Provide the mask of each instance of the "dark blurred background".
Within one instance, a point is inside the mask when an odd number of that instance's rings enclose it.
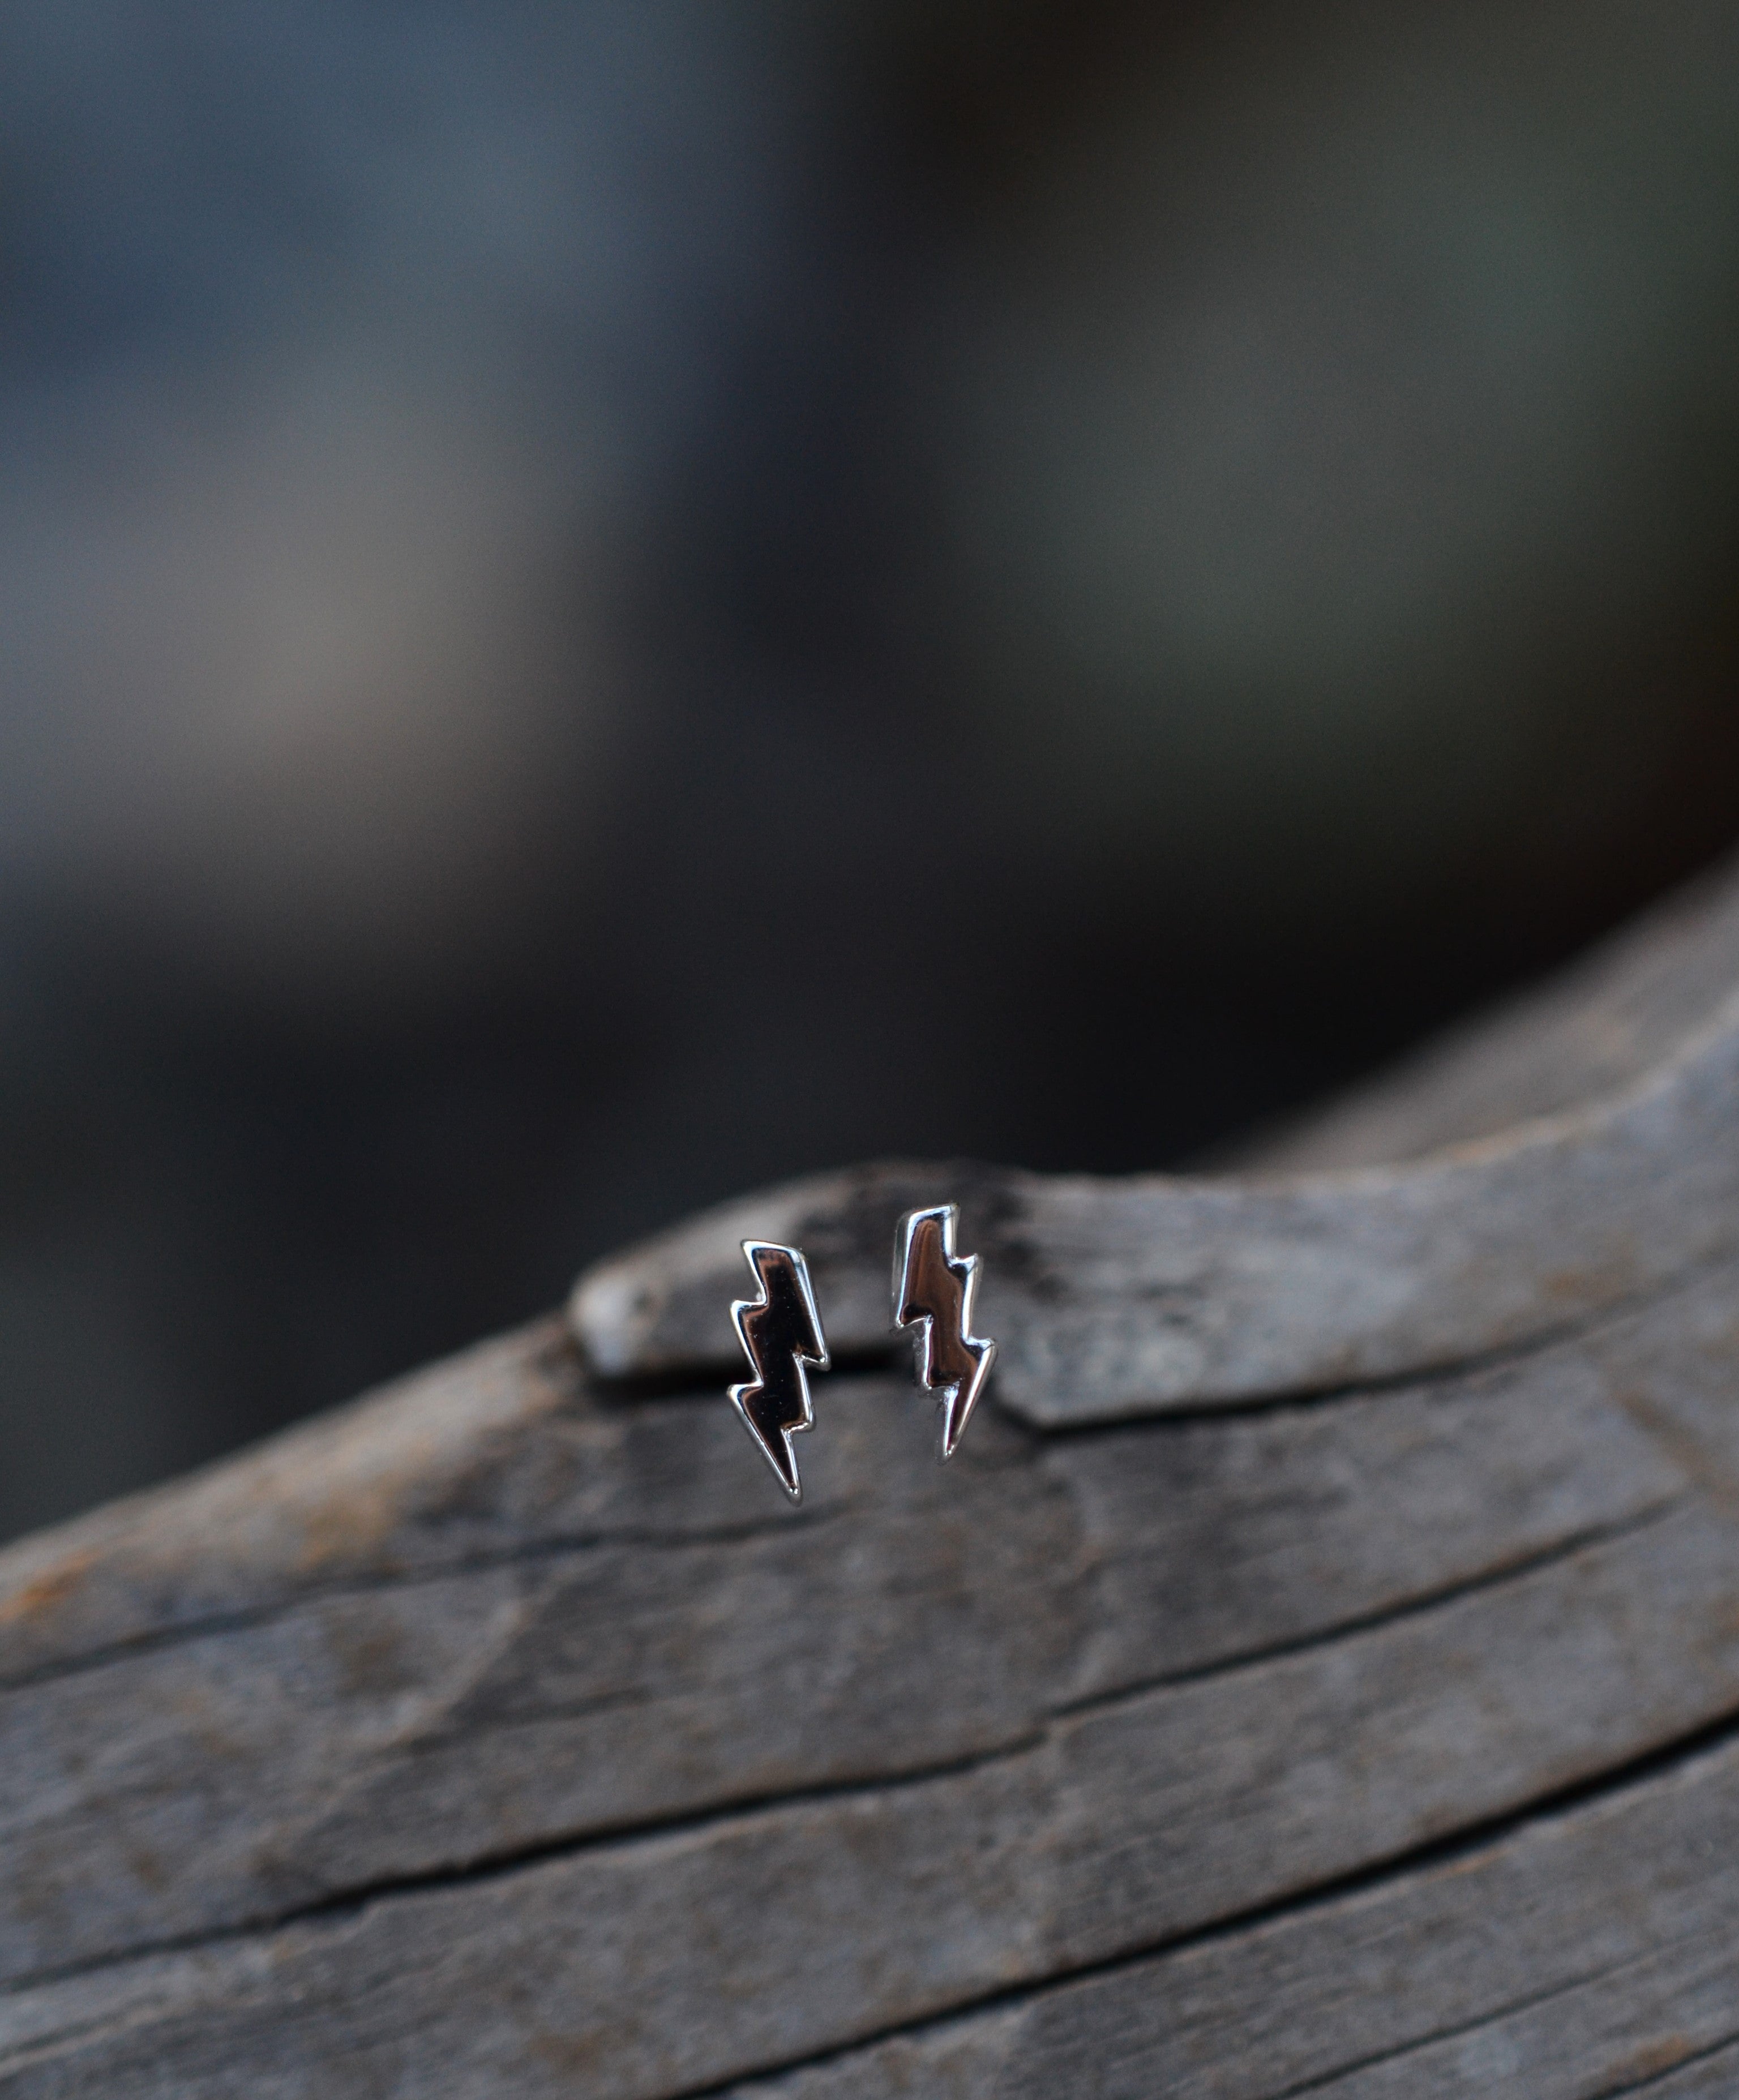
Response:
[[[554,1301],[589,1257],[734,1190],[869,1154],[959,1155],[1109,1171],[1175,1164],[1353,1075],[1463,1007],[1549,964],[1732,836],[1739,656],[1739,4],[1373,7],[661,0],[658,5],[24,3],[0,15],[0,1521],[10,1532],[183,1467]]]

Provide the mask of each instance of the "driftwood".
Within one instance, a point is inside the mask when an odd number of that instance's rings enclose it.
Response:
[[[1297,1177],[1096,1183],[968,1169],[864,1169],[736,1205],[594,1272],[569,1310],[201,1475],[15,1546],[1,1557],[0,2094],[24,2096],[401,2095],[1136,2096],[1721,2094],[1739,2090],[1739,888],[1731,876],[1643,927],[1567,981],[1269,1146]],[[746,1233],[803,1241],[840,1370],[817,1383],[801,1509],[788,1509],[723,1398]],[[985,1270],[978,1325],[1004,1352],[958,1457],[935,1466],[933,1414],[885,1332],[893,1219],[908,1201],[951,1196]]]

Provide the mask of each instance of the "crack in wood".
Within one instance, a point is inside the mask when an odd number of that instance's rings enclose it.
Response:
[[[1519,2014],[1540,2008],[1636,1968],[1642,1957],[1633,1957],[1626,1961],[1607,1963],[1498,2004],[1468,2019],[1431,2029],[1393,2047],[1353,2059],[1322,2073],[1262,2096],[1262,2100],[1306,2100],[1306,2096],[1325,2093],[1365,2071],[1403,2062],[1445,2041],[1465,2039],[1490,2029]]]
[[[1739,2072],[1739,2029],[1713,2044],[1690,2052],[1669,2065],[1622,2085],[1605,2087],[1590,2095],[1588,2100],[1628,2100],[1628,2096],[1659,2089],[1686,2072],[1732,2051],[1736,2056],[1735,2070]]]
[[[258,1607],[224,1613],[209,1613],[143,1631],[0,1680],[0,1696],[87,1674],[147,1654],[165,1652],[213,1637],[266,1628],[322,1601],[401,1594],[481,1574],[580,1560],[605,1552],[635,1548],[669,1553],[786,1535],[795,1525],[815,1529],[849,1513],[852,1505],[836,1499],[826,1504],[812,1499],[804,1508],[761,1521],[672,1531],[642,1525],[584,1533],[547,1535],[512,1547],[477,1552],[399,1571],[316,1582]]]
[[[1555,1789],[1521,1807],[1272,1902],[1124,1952],[953,2005],[942,2013],[896,2023],[841,2043],[656,2096],[658,2100],[734,2100],[738,2094],[769,2095],[799,2072],[868,2055],[889,2042],[962,2030],[995,2014],[1032,2006],[1090,1981],[1136,1974],[1158,1962],[1215,1948],[1229,1948],[1278,1926],[1326,1916],[1347,1904],[1423,1878],[1437,1870],[1460,1867],[1545,1825],[1562,1822],[1681,1777],[1700,1762],[1739,1745],[1739,1705],[1719,1718],[1620,1766]],[[1637,1965],[1636,1956],[1498,2006],[1458,2027],[1423,2035],[1305,2083],[1261,2097],[1263,2100],[1296,2100],[1296,2095],[1326,2088],[1371,2064],[1410,2054],[1461,2031],[1471,2032]],[[1739,2040],[1737,2033],[1635,2085],[1604,2089],[1598,2100],[1618,2100]]]
[[[1575,2093],[1689,2094],[1726,2063],[1739,1948],[1739,1432],[1734,1244],[1739,1232],[1739,1002],[1672,1048],[1628,993],[1662,1063],[1629,1070],[1559,1001],[1549,1073],[1510,1026],[1496,1080],[1458,1050],[1457,1110],[1414,1084],[1382,1110],[1389,1137],[1516,1096],[1551,1116],[1398,1167],[1288,1181],[1091,1183],[952,1167],[965,1238],[986,1255],[986,1328],[1006,1341],[1002,1400],[946,1477],[917,1449],[885,1334],[887,1206],[936,1168],[871,1168],[783,1193],[823,1281],[836,1353],[857,1352],[805,1512],[766,1511],[735,1429],[669,1350],[717,1326],[704,1221],[615,1266],[655,1292],[590,1309],[627,1321],[629,1388],[587,1382],[572,1338],[545,1321],[187,1484],[8,1551],[9,1688],[0,1716],[0,1932],[19,1973],[0,1992],[5,2086],[20,2100],[161,2088],[185,2100],[373,2093],[669,2095],[876,2100],[898,2089],[1005,2100],[1188,2089],[1198,2066],[1269,2100],[1410,2081],[1563,2100],[1569,2084],[1527,2082],[1526,2049],[1578,2050]],[[1670,1004],[1687,1021],[1739,968],[1739,876],[1727,877],[1699,981],[1695,924],[1678,923]],[[1573,1106],[1583,1052],[1605,1097]]]
[[[1047,1720],[1108,1711],[1157,1692],[1213,1682],[1238,1672],[1317,1652],[1366,1633],[1377,1631],[1495,1590],[1573,1559],[1591,1548],[1640,1535],[1687,1507],[1689,1498],[1676,1495],[1657,1500],[1630,1517],[1603,1524],[1591,1524],[1536,1551],[1519,1555],[1454,1582],[1330,1624],[1307,1634],[1248,1651],[1236,1651],[1196,1667],[1122,1683],[1047,1710]]]
[[[363,1885],[213,1931],[139,1943],[90,1961],[24,1974],[0,1983],[0,1998],[159,1956],[261,1938],[297,1925],[339,1919],[402,1897],[498,1881],[541,1865],[740,1824],[814,1803],[885,1796],[988,1770],[1030,1755],[1042,1746],[1057,1721],[1085,1710],[1100,1714],[1151,1696],[1154,1687],[1137,1686],[1082,1708],[1060,1709],[1028,1733],[981,1754],[868,1779],[843,1780],[722,1804],[704,1811],[551,1839],[454,1867]],[[1487,1819],[1262,1906],[1122,1955],[1057,1973],[1046,1985],[1103,1973],[1291,1915],[1304,1907],[1379,1885],[1397,1873],[1450,1860],[1547,1816],[1645,1780],[1739,1733],[1739,1707],[1685,1736],[1604,1771],[1592,1773],[1500,1816]],[[1441,1610],[1472,1594],[1519,1581],[1614,1538],[1641,1533],[1663,1521],[1676,1505],[1664,1505],[1566,1548],[1537,1555],[1486,1582],[1459,1584],[1446,1592],[1377,1616],[1369,1625],[1379,1627]],[[1269,1657],[1238,1659],[1183,1681],[1230,1675],[1265,1665]],[[1362,1625],[1288,1648],[1285,1653],[1326,1647],[1368,1628]],[[969,2002],[990,2005],[1031,1995],[1023,1991]]]

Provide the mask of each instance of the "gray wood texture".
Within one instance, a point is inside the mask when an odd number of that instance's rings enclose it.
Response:
[[[575,1307],[219,1466],[0,1553],[0,2096],[1118,2096],[1718,2094],[1739,2092],[1739,881],[1728,879],[1491,1027],[1485,1077],[1476,1033],[1372,1092],[1370,1116],[1411,1165],[1207,1182],[1055,1183],[983,1169],[869,1168],[737,1207],[759,1222],[801,1216],[844,1369],[817,1382],[801,1508],[788,1507],[722,1396],[735,1272],[705,1301],[717,1218],[627,1255],[581,1285]],[[1023,1376],[997,1379],[951,1466],[934,1464],[933,1409],[853,1299],[874,1266],[885,1321],[892,1204],[931,1189],[962,1197],[964,1244],[986,1257],[980,1330],[1018,1336]],[[1370,1135],[1349,1103],[1280,1142],[1354,1153]]]
[[[885,1164],[815,1178],[726,1206],[597,1268],[576,1288],[571,1315],[593,1363],[616,1378],[722,1372],[731,1360],[726,1307],[739,1290],[742,1240],[768,1238],[804,1247],[836,1354],[886,1348],[889,1247],[903,1210],[958,1197],[960,1249],[984,1259],[977,1324],[1000,1343],[995,1388],[1002,1405],[1038,1427],[1074,1426],[1324,1390],[1452,1365],[1534,1342],[1658,1289],[1736,1245],[1739,1230],[1739,999],[1731,999],[1675,1053],[1620,1093],[1393,1167],[1234,1180],[1042,1176],[1009,1170]]]

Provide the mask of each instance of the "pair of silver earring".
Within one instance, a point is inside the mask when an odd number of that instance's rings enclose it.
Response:
[[[789,1498],[797,1502],[802,1493],[792,1438],[814,1426],[807,1371],[829,1370],[831,1363],[805,1257],[800,1248],[747,1240],[741,1246],[760,1292],[757,1299],[735,1302],[731,1316],[753,1375],[729,1389],[729,1400]],[[973,1411],[995,1360],[996,1343],[971,1334],[979,1258],[956,1255],[958,1207],[951,1203],[905,1213],[896,1230],[893,1284],[894,1328],[916,1328],[917,1377],[921,1388],[935,1396],[942,1414],[940,1458],[951,1458]]]

